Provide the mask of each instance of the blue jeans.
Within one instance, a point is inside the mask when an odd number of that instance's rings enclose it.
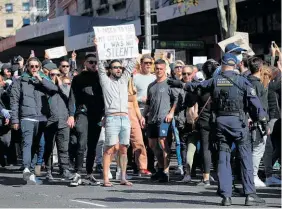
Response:
[[[21,120],[21,129],[23,141],[23,163],[24,167],[29,169],[33,172],[35,165],[36,164],[40,163],[40,155],[41,157],[41,162],[42,162],[44,150],[44,146],[40,150],[40,144],[43,145],[44,139],[44,137],[42,137],[46,124],[46,122],[33,121],[25,120]],[[39,157],[39,161],[38,163],[37,157]]]
[[[172,125],[173,133],[175,138],[176,148],[176,153],[178,166],[182,166],[181,150],[180,143],[179,132],[176,126],[175,119],[172,120]]]

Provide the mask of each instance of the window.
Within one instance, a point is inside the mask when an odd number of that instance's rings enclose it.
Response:
[[[47,1],[45,0],[36,0],[36,6],[38,10],[42,11],[46,11],[47,9]]]
[[[108,4],[108,0],[100,0],[100,5],[107,4]]]
[[[9,28],[13,28],[13,20],[12,19],[8,19],[7,21],[6,19],[6,27]]]
[[[7,4],[5,4],[5,6],[6,12],[10,13],[13,12],[13,4],[9,3]]]
[[[26,2],[22,4],[23,10],[24,11],[30,11],[30,6],[29,2]]]
[[[28,18],[23,18],[23,25],[30,25],[30,19]]]

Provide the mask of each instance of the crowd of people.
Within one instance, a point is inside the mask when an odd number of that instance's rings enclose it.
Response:
[[[255,188],[282,184],[279,176],[273,174],[273,166],[277,161],[281,163],[281,85],[282,55],[278,47],[271,45],[271,62],[267,63],[258,57],[247,55],[246,50],[233,43],[226,46],[224,55],[220,61],[209,59],[203,64],[189,65],[178,59],[172,63],[164,55],[163,59],[154,60],[149,53],[137,59],[112,60],[106,61],[99,60],[99,53],[85,55],[83,69],[77,69],[75,51],[69,59],[63,59],[56,64],[46,57],[42,62],[32,54],[25,62],[21,56],[17,56],[9,63],[1,63],[0,87],[0,110],[1,114],[0,135],[0,158],[1,166],[16,165],[18,159],[22,159],[21,168],[23,172],[23,179],[28,183],[36,184],[38,180],[36,176],[46,175],[46,181],[54,181],[53,168],[57,154],[60,179],[69,179],[71,186],[77,186],[83,183],[111,187],[113,177],[111,167],[112,160],[117,162],[115,177],[121,185],[133,186],[126,169],[133,168],[133,175],[150,177],[151,181],[170,182],[170,162],[172,154],[171,147],[175,147],[177,167],[173,174],[181,175],[183,183],[191,182],[197,164],[202,173],[201,185],[208,186],[213,182],[218,181],[218,194],[223,198],[222,205],[231,205],[232,183],[234,179],[242,181],[247,206],[265,203],[256,194]],[[259,176],[259,167],[263,160],[265,179],[264,183]],[[94,172],[103,174],[102,184],[94,177]],[[87,175],[82,178],[85,157]],[[98,42],[94,40],[96,47]],[[279,60],[275,59],[278,54]]]

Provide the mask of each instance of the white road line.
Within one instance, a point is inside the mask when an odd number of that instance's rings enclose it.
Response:
[[[69,200],[71,201],[85,204],[92,205],[100,207],[108,207],[106,206],[101,204],[97,204],[95,203],[89,202],[78,200]]]

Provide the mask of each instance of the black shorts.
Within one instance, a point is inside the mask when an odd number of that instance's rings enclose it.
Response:
[[[156,138],[167,137],[168,135],[169,129],[171,125],[171,123],[162,122],[158,122],[156,123],[148,124],[147,133],[148,138]]]

